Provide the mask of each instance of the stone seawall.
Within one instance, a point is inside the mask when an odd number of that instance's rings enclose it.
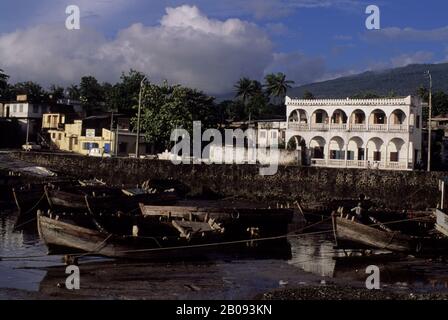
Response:
[[[15,152],[11,156],[61,172],[83,178],[98,177],[112,184],[137,184],[149,179],[158,179],[173,178],[182,182],[191,187],[193,193],[212,192],[229,197],[234,196],[260,200],[290,202],[300,199],[305,203],[312,203],[327,199],[347,197],[355,197],[362,193],[370,197],[375,201],[385,206],[393,208],[423,209],[436,206],[439,197],[438,186],[438,179],[446,175],[441,172],[427,173],[423,172],[388,171],[299,167],[301,166],[285,166],[279,167],[278,174],[271,176],[260,176],[258,167],[253,165],[174,165],[168,161],[121,158],[104,159],[74,155],[50,153],[35,153]]]

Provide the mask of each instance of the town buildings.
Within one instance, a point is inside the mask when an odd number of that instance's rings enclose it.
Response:
[[[305,100],[286,98],[287,114],[287,127],[285,135],[289,145],[301,150],[306,157],[307,164],[311,166],[346,168],[372,168],[396,170],[412,170],[420,163],[422,156],[422,101],[418,98],[409,96],[405,98],[377,99],[327,99]]]
[[[62,151],[71,152],[84,155],[89,155],[92,149],[99,150],[101,155],[127,156],[135,154],[136,138],[136,134],[130,131],[130,126],[129,119],[118,115],[113,116],[112,114],[87,117],[88,118],[74,120],[70,123],[65,122],[65,115],[59,114],[46,114],[44,117],[44,127],[49,127],[48,133],[51,144],[51,148]],[[150,151],[150,147],[144,141],[142,135],[140,146],[140,154],[146,154]]]

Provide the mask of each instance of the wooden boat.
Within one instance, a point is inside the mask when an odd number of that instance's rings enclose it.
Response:
[[[262,236],[267,236],[283,234],[287,233],[288,225],[292,222],[295,212],[293,209],[289,209],[257,207],[248,207],[243,204],[235,203],[230,204],[224,201],[181,201],[175,206],[160,206],[139,204],[143,217],[150,217],[158,219],[177,219],[193,221],[203,221],[207,219],[211,219],[223,225],[229,233],[234,235],[245,234],[248,232],[254,232]]]
[[[436,230],[445,236],[447,236],[448,238],[448,214],[444,213],[446,212],[439,209],[436,209],[435,212],[436,218],[436,222],[435,226]]]
[[[344,243],[356,244],[370,248],[381,249],[400,252],[409,252],[415,250],[416,246],[413,238],[398,231],[393,231],[386,228],[381,229],[381,223],[366,225],[356,221],[354,217],[346,216],[338,216],[334,213],[332,217],[334,235],[337,245],[340,246]]]
[[[225,229],[218,223],[212,219],[201,221],[187,221],[176,219],[161,221],[157,219],[148,218],[137,220],[121,216],[122,221],[117,221],[118,218],[107,217],[108,222],[92,215],[76,215],[69,217],[62,214],[46,213],[38,211],[38,230],[41,238],[49,249],[49,253],[63,253],[75,255],[80,252],[90,255],[96,255],[114,258],[141,259],[151,259],[170,256],[181,257],[213,252],[224,248],[245,245],[252,239],[246,235],[242,238],[235,238],[231,240],[242,240],[241,242],[229,243]]]

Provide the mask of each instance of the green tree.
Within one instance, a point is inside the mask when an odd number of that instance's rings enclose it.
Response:
[[[42,102],[48,99],[48,94],[40,85],[36,83],[31,81],[26,81],[28,82],[20,82],[15,84],[13,89],[15,93],[15,94],[22,95],[27,95],[28,99],[32,101]]]
[[[71,86],[67,88],[68,96],[69,99],[74,100],[80,100],[80,97],[81,95],[79,87],[76,85],[71,85]]]
[[[314,100],[315,98],[315,97],[312,92],[311,92],[307,90],[305,90],[303,94],[303,99],[310,100]]]
[[[64,91],[65,92],[64,88],[53,84],[53,85],[50,86],[49,90],[49,94],[52,98],[52,99],[56,101],[57,100],[62,99],[66,96],[65,95]]]
[[[106,92],[106,102],[112,110],[116,110],[120,113],[126,114],[131,116],[135,115],[135,107],[138,103],[141,82],[145,78],[144,74],[135,70],[131,69],[128,74],[122,73],[119,83],[115,84],[111,90]]]
[[[199,91],[178,85],[170,85],[166,82],[161,85],[151,84],[146,84],[143,89],[142,96],[141,132],[145,135],[146,140],[157,146],[162,150],[167,149],[171,145],[170,138],[172,131],[177,128],[183,128],[192,134],[193,121],[201,121],[204,128],[209,128],[216,127],[218,122],[216,106],[214,102],[214,98],[210,97]],[[135,125],[137,119],[133,118],[132,122]]]
[[[433,116],[444,115],[448,114],[448,96],[445,92],[441,91],[438,91],[432,95],[432,110]]]
[[[254,80],[244,77],[239,80],[235,86],[236,92],[235,97],[239,99],[243,103],[246,115],[250,121],[253,114],[257,115],[261,109],[262,110],[267,102],[266,97],[264,93],[262,84],[258,81]]]
[[[286,75],[282,73],[275,74],[270,74],[266,75],[265,80],[265,85],[267,94],[275,99],[277,104],[282,104],[286,96],[288,89],[292,88],[294,81],[286,79]]]
[[[7,89],[8,82],[9,76],[5,73],[3,69],[0,69],[0,90],[4,90]]]
[[[236,91],[236,93],[235,97],[241,99],[242,103],[246,105],[250,99],[251,99],[254,94],[254,90],[255,90],[254,84],[252,80],[246,77],[240,79],[234,87]]]
[[[80,89],[80,99],[81,103],[87,112],[88,116],[95,112],[105,111],[103,107],[104,105],[104,93],[103,88],[96,78],[92,76],[86,76],[81,78]]]

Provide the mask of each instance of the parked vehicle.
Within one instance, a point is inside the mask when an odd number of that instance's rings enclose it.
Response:
[[[88,155],[92,157],[98,157],[109,158],[112,156],[108,153],[103,152],[100,148],[92,148],[91,150],[90,148]]]
[[[42,148],[41,146],[33,142],[28,142],[28,143],[23,145],[22,148],[22,149],[26,151],[41,150]]]

